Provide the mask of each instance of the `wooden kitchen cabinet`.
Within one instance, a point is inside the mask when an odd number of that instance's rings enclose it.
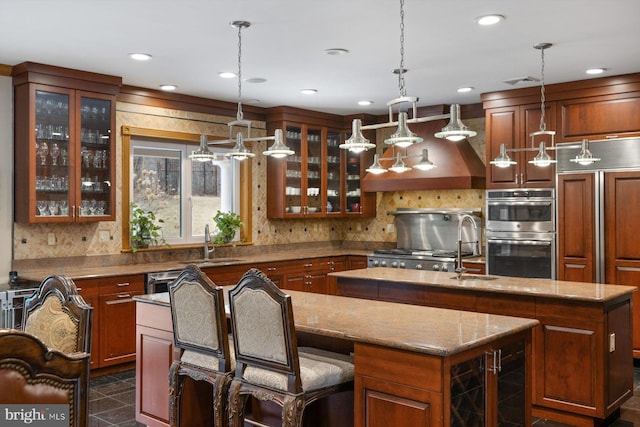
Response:
[[[134,362],[136,355],[135,330],[135,304],[133,300],[134,296],[144,294],[144,275],[128,275],[120,276],[90,279],[81,279],[75,280],[79,293],[94,309],[94,320],[92,332],[92,356],[91,365],[92,369],[109,367]]]
[[[401,281],[369,280],[357,277],[343,277],[337,276],[337,295],[400,302],[444,308],[537,319],[541,324],[533,330],[533,378],[532,391],[533,415],[572,425],[583,426],[592,426],[612,415],[633,391],[632,364],[632,327],[630,323],[632,304],[629,297],[601,301],[583,302],[561,296],[555,297],[529,296],[477,290],[468,288],[446,288],[424,284],[409,284],[405,277]]]
[[[508,149],[520,150],[531,147],[530,133],[539,131],[541,113],[540,104],[530,104],[487,109],[486,113],[487,181],[487,189],[516,188],[520,187],[531,188],[553,188],[555,184],[555,166],[552,164],[546,167],[540,167],[529,163],[538,153],[536,145],[536,151],[524,151],[508,152],[508,155],[518,164],[503,168],[488,163],[498,156],[501,144],[505,144]],[[555,115],[556,107],[554,103],[545,103],[545,121],[548,130],[555,130]],[[549,136],[535,138],[537,143],[544,140],[549,148],[551,145]],[[554,153],[549,151],[550,156],[554,157]]]
[[[580,141],[585,138],[591,140],[637,136],[640,135],[640,92],[636,91],[563,100],[558,102],[559,133],[557,135],[557,142],[563,142]]]
[[[526,425],[530,424],[530,388],[528,382],[531,362],[525,359],[526,347],[530,345],[530,337],[512,338],[456,355],[441,357],[420,355],[411,352],[362,344],[355,344],[355,426],[384,427],[397,424],[401,419],[403,425],[419,426],[463,426]]]
[[[110,221],[115,220],[115,100],[122,78],[71,70],[31,63],[24,63],[14,67],[13,76],[15,100],[15,146],[14,162],[16,174],[15,185],[15,221],[24,223]]]
[[[329,267],[327,258],[313,258],[294,263],[292,262],[288,268],[283,286],[284,289],[327,294],[327,275],[329,271]]]
[[[349,134],[344,131],[344,117],[286,107],[270,108],[267,114],[267,130],[270,135],[277,129],[282,129],[286,145],[296,153],[291,156],[279,159],[268,157],[267,162],[267,214],[269,218],[293,218],[314,217],[321,218],[350,216],[367,217],[375,217],[375,193],[368,194],[361,191],[360,184],[365,168],[371,163],[372,153],[367,152],[355,154],[339,148],[339,146]]]

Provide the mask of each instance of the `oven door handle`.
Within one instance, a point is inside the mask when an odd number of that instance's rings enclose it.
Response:
[[[489,201],[486,203],[490,206],[552,206],[553,202],[549,201],[501,201],[503,202],[495,201]]]
[[[518,245],[542,246],[550,246],[553,242],[549,240],[542,241],[538,240],[515,240],[493,239],[487,239],[487,243],[505,244]]]

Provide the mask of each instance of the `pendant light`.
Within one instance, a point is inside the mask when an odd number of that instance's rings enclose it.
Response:
[[[379,156],[380,155],[376,154],[374,156],[374,160],[373,164],[366,169],[367,172],[377,175],[387,172],[387,169],[383,168],[379,161]]]
[[[251,120],[244,120],[242,108],[242,30],[251,26],[250,22],[238,20],[240,21],[233,21],[229,24],[238,30],[238,102],[236,120],[232,121],[228,123],[230,136],[228,140],[217,140],[214,142],[208,142],[205,135],[201,136],[200,147],[189,156],[192,160],[203,161],[217,159],[217,155],[208,149],[208,145],[219,145],[223,144],[234,143],[234,146],[231,151],[224,153],[224,156],[241,160],[254,157],[256,156],[245,146],[244,141],[274,140],[273,145],[263,152],[263,155],[279,158],[294,154],[294,151],[290,149],[283,143],[282,130],[276,130],[274,137],[251,137]],[[234,126],[246,127],[247,131],[247,136],[243,137],[242,132],[237,132],[234,139]]]
[[[415,143],[423,142],[423,138],[417,136],[409,130],[407,123],[407,112],[399,112],[398,117],[398,130],[383,142],[387,144],[392,145],[397,145],[401,147],[406,147]],[[398,84],[400,97],[396,100],[404,100],[405,103],[408,100],[413,100],[414,106],[418,98],[407,97],[406,92],[404,75],[407,71],[404,66],[404,0],[400,0],[400,65],[398,69],[393,71],[398,73]],[[395,99],[392,103],[397,103]]]
[[[546,131],[545,114],[545,87],[544,70],[545,66],[544,55],[544,51],[553,45],[550,43],[540,43],[533,46],[535,49],[539,49],[541,52],[541,114],[539,131],[530,133],[532,147],[535,147],[535,138],[539,136],[549,136],[550,138],[552,149],[555,149],[554,143],[555,131]],[[542,140],[539,144],[539,153],[531,160],[528,163],[541,167],[546,167],[557,161],[549,156],[546,150],[546,143]]]
[[[397,154],[397,159],[396,163],[392,165],[389,169],[390,170],[397,173],[402,173],[407,171],[411,169],[410,167],[407,167],[402,158],[401,152]]]
[[[207,135],[200,135],[200,145],[198,149],[194,151],[189,156],[190,160],[201,162],[206,162],[215,159],[215,154],[209,149],[207,141]]]
[[[283,141],[283,133],[282,129],[276,129],[274,134],[275,138],[274,144],[267,150],[263,152],[264,155],[273,157],[274,158],[283,158],[289,155],[293,155],[295,152],[286,146]]]
[[[505,168],[516,164],[518,163],[514,161],[508,156],[506,146],[505,144],[500,144],[500,148],[499,155],[489,163],[501,168]]]
[[[354,119],[352,123],[352,134],[350,138],[345,141],[345,143],[339,145],[339,148],[348,150],[355,153],[359,153],[367,150],[371,148],[375,148],[375,144],[370,143],[370,141],[363,136],[361,129],[361,119]]]
[[[423,149],[422,152],[422,156],[420,162],[419,162],[413,166],[413,168],[425,171],[430,170],[436,167],[437,166],[430,161],[429,162],[428,155],[428,149]]]
[[[581,150],[579,154],[574,158],[570,159],[571,162],[577,163],[581,165],[589,165],[602,159],[596,157],[590,152],[589,147],[589,139],[583,139],[582,141]]]
[[[438,138],[445,138],[450,141],[457,142],[469,137],[477,136],[477,132],[467,129],[469,128],[460,121],[460,104],[452,104],[450,107],[450,120],[447,126],[443,127],[441,132],[437,132],[434,136]]]

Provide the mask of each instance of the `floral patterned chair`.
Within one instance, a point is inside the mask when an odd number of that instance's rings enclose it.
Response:
[[[304,409],[311,403],[334,393],[353,389],[354,368],[352,356],[306,347],[297,348],[291,297],[283,292],[265,275],[257,269],[252,269],[245,273],[239,282],[229,293],[229,297],[236,363],[236,371],[229,393],[229,425],[235,427],[245,426],[245,408],[249,395],[261,401],[270,401],[282,407],[281,416],[282,427],[302,426]],[[349,416],[353,416],[351,409]]]
[[[227,393],[233,374],[234,367],[230,347],[223,293],[223,289],[217,286],[195,265],[188,265],[174,282],[169,285],[169,293],[173,325],[175,346],[183,350],[181,358],[173,362],[169,373],[170,389],[170,426],[212,425],[216,427],[227,426],[227,413],[226,409]],[[182,399],[185,388],[185,382],[189,377],[198,382],[208,382],[213,388],[205,393],[191,393],[188,399]],[[186,402],[192,403],[204,395],[211,396],[210,411],[199,408],[191,411],[184,406]]]
[[[35,293],[25,301],[24,308],[25,327],[24,331],[37,337],[50,349],[54,349],[69,354],[78,352],[91,353],[91,333],[93,317],[93,310],[78,293],[74,282],[67,277],[54,275],[46,278]]]

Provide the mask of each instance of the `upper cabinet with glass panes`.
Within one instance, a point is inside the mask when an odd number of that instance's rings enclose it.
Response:
[[[374,153],[348,153],[339,147],[347,135],[342,129],[346,128],[344,117],[284,107],[276,107],[268,110],[267,117],[267,129],[269,134],[273,134],[276,129],[282,129],[286,145],[295,152],[291,156],[280,159],[268,158],[267,189],[267,213],[269,218],[284,218],[362,216],[375,216],[375,193],[361,194],[360,187],[360,178],[364,171],[365,165],[370,163]]]
[[[24,223],[105,221],[115,220],[115,142],[115,97],[119,90],[121,78],[71,70],[31,63],[24,63],[14,67],[13,76],[15,98],[15,221]]]

